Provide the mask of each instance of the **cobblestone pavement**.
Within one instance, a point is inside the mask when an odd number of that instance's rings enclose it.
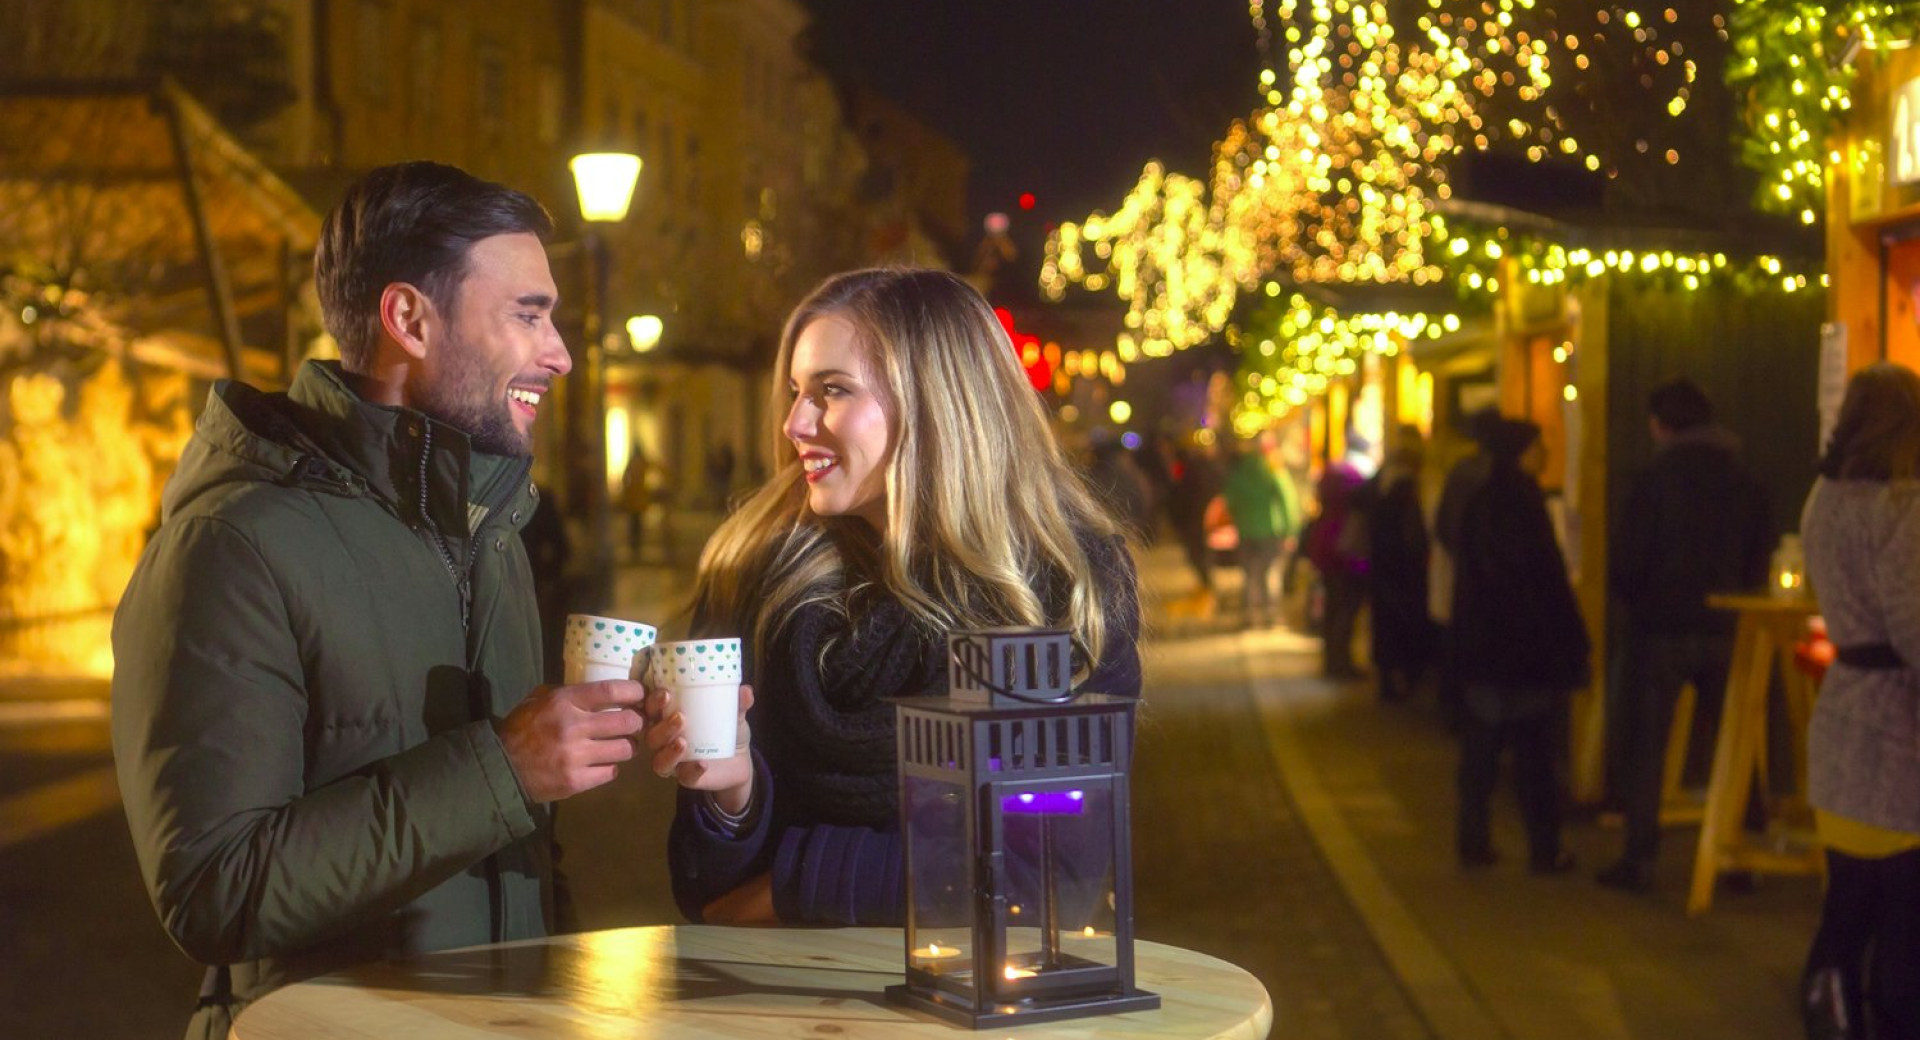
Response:
[[[1275,1035],[1306,1040],[1410,1040],[1432,1036],[1327,863],[1287,791],[1256,705],[1237,635],[1201,635],[1156,640],[1147,657],[1148,712],[1138,741],[1134,810],[1138,930],[1142,937],[1207,952],[1239,964],[1263,981],[1275,1006]]]

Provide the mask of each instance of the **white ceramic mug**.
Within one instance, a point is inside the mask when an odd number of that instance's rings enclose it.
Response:
[[[737,638],[687,640],[658,643],[645,655],[644,674],[647,687],[669,689],[685,722],[684,736],[689,746],[689,759],[722,759],[734,756],[738,749],[739,686],[742,680],[741,641]]]
[[[635,678],[636,660],[641,651],[654,643],[658,631],[652,626],[629,620],[582,614],[570,614],[567,619],[563,649],[564,683],[568,685],[585,682]]]

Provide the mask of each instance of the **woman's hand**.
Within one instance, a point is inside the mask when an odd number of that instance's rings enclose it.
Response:
[[[746,713],[754,701],[750,686],[741,685],[739,697],[738,739],[735,754],[730,758],[696,760],[687,758],[689,747],[684,735],[685,721],[674,700],[673,692],[665,688],[647,688],[644,709],[647,724],[644,731],[644,740],[653,772],[662,778],[673,777],[683,787],[712,793],[720,808],[730,814],[744,811],[751,797],[753,777],[750,754],[746,753],[750,742]]]

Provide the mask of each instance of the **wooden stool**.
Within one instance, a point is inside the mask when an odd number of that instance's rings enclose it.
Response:
[[[1697,851],[1688,911],[1695,916],[1709,909],[1718,876],[1733,871],[1803,875],[1822,873],[1825,861],[1817,844],[1784,831],[1781,840],[1763,843],[1741,829],[1756,777],[1766,777],[1769,680],[1777,664],[1782,674],[1795,757],[1793,791],[1768,805],[1768,822],[1803,831],[1810,816],[1805,800],[1805,737],[1816,689],[1813,681],[1793,667],[1793,646],[1817,608],[1812,598],[1778,598],[1763,594],[1709,596],[1712,607],[1738,611],[1735,641]],[[1764,797],[1769,789],[1763,781],[1758,789]]]
[[[1694,716],[1697,705],[1697,692],[1691,682],[1683,685],[1676,700],[1666,748],[1659,822],[1661,826],[1696,824],[1704,818],[1704,800],[1684,788],[1685,767],[1691,750]]]

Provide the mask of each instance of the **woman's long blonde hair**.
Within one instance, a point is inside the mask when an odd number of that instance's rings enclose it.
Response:
[[[985,300],[964,281],[943,271],[886,267],[831,276],[794,310],[782,333],[768,409],[776,472],[723,522],[702,553],[692,609],[698,628],[749,636],[757,657],[793,610],[813,602],[852,612],[863,594],[891,595],[929,632],[999,625],[1055,626],[1069,629],[1091,668],[1107,645],[1106,599],[1121,595],[1137,603],[1137,589],[1095,580],[1082,539],[1114,537],[1120,529],[1092,496],[1053,438],[1043,406],[1026,379],[1004,330]],[[893,440],[885,466],[886,524],[879,538],[865,519],[812,514],[800,462],[783,431],[790,404],[788,377],[796,339],[810,323],[829,314],[851,324]],[[1047,600],[1064,595],[1066,616],[1049,616]]]

